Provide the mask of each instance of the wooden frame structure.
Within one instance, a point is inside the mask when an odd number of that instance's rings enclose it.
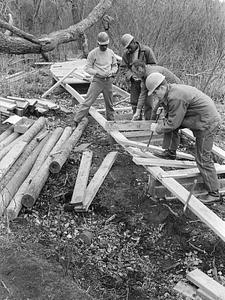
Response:
[[[193,156],[182,152],[178,152],[178,157],[190,161],[186,163],[185,169],[179,169],[171,171],[164,171],[160,165],[160,163],[156,163],[157,158],[150,151],[163,151],[161,147],[152,144],[147,147],[147,143],[143,143],[135,140],[135,134],[138,138],[140,135],[140,131],[145,132],[144,137],[148,137],[150,125],[150,121],[141,121],[142,123],[137,121],[131,122],[123,121],[113,122],[109,122],[92,106],[89,111],[90,115],[115,139],[117,143],[121,145],[133,158],[134,162],[142,165],[149,172],[150,184],[153,188],[159,182],[177,198],[185,205],[189,195],[189,190],[185,188],[183,184],[178,181],[177,179],[197,177],[201,182],[201,177],[193,159]],[[225,242],[225,222],[193,195],[192,194],[188,208],[203,222],[211,229]],[[82,103],[84,101],[84,97],[75,89],[69,84],[68,77],[66,83],[61,81],[61,85],[75,98],[78,103]],[[113,86],[113,90],[117,93],[121,94],[122,97],[128,97],[130,94],[116,86]],[[225,151],[217,147],[213,148],[215,154],[219,156],[223,160],[225,157]],[[225,173],[225,165],[216,164],[216,167],[218,174]],[[53,77],[57,80],[59,79],[52,70]],[[74,85],[74,77],[72,82]],[[176,161],[173,161],[174,165],[175,165]],[[185,161],[181,164],[185,165]],[[155,161],[155,164],[151,163]]]

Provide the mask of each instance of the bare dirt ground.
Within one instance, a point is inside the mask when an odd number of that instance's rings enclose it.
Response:
[[[32,210],[22,210],[18,218],[8,224],[7,220],[1,221],[0,268],[0,299],[16,300],[29,299],[68,299],[143,300],[151,299],[172,300],[184,299],[173,290],[176,283],[186,277],[186,273],[197,267],[221,283],[225,283],[225,251],[224,243],[213,232],[190,213],[187,218],[182,214],[183,206],[178,200],[153,199],[146,193],[147,173],[142,167],[134,164],[131,157],[118,145],[109,143],[107,134],[90,116],[88,125],[78,144],[90,143],[89,148],[94,152],[90,179],[95,173],[104,158],[110,151],[119,151],[118,157],[111,170],[101,187],[87,213],[77,213],[65,210],[65,204],[70,201],[82,154],[73,151],[60,173],[50,176]],[[46,115],[50,127],[73,125],[73,113],[75,109],[71,105],[71,96],[65,93],[51,95],[52,100],[71,110],[70,115],[63,112],[51,112]],[[18,91],[17,95],[24,97],[37,97],[49,87],[52,78],[45,75],[26,80],[26,89]],[[210,208],[224,220],[225,216],[224,204],[219,204]],[[223,147],[224,130],[222,126],[221,135],[216,137],[217,145]],[[34,84],[35,80],[37,85],[41,85],[40,92],[29,89],[29,84]],[[224,115],[223,103],[217,103],[222,116]]]

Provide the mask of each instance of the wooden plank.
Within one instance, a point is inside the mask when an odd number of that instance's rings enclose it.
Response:
[[[125,111],[131,110],[131,106],[129,107],[114,107],[114,111],[116,112]],[[105,108],[99,108],[101,109],[97,109],[97,112],[105,112]]]
[[[7,110],[11,110],[10,111],[15,109],[16,108],[16,104],[10,103],[6,101],[2,100],[0,100],[0,106],[7,109]]]
[[[189,177],[189,178],[198,176],[199,174],[200,176],[200,172],[198,168],[192,168],[194,169],[179,170],[175,170],[167,171],[166,174],[162,175],[163,178],[177,178],[175,179],[181,178],[185,178]],[[215,167],[217,174],[224,174],[225,172],[225,165],[222,165],[215,163]]]
[[[72,196],[71,203],[75,205],[81,205],[83,201],[85,198],[86,189],[91,165],[93,153],[92,151],[87,151],[87,150],[83,152],[83,153],[79,169],[77,176],[75,185]]]
[[[136,130],[134,131],[123,131],[125,132],[121,131],[121,132],[124,136],[128,138],[137,137],[148,137],[149,139],[150,135],[150,133],[147,129],[146,131],[144,130]]]
[[[196,295],[197,288],[187,283],[180,281],[174,286],[174,288],[173,289],[185,296],[190,298],[191,299],[195,299]]]
[[[210,297],[206,292],[201,289],[197,289],[196,294],[196,295],[201,297],[202,300],[215,300],[215,298],[214,297]]]
[[[189,208],[195,215],[218,235],[224,242],[225,240],[225,222],[221,219],[213,212],[199,200],[194,196],[192,194],[192,196],[189,203]],[[189,191],[187,190],[173,178],[163,178],[160,176],[166,174],[166,173],[162,168],[158,167],[147,167],[146,165],[146,169],[157,179],[169,190],[183,203],[185,204],[187,200],[189,193]]]
[[[90,182],[86,190],[85,200],[83,202],[83,206],[85,210],[89,210],[88,209],[91,203],[98,191],[101,185],[106,177],[112,166],[119,152],[115,151],[107,154],[107,155],[103,161],[99,168]]]
[[[122,135],[123,138],[120,138],[120,140],[118,140],[118,144],[119,143],[123,146],[127,146],[136,147],[142,150],[143,151],[151,151],[161,153],[165,150],[161,148],[161,147],[153,145],[149,145],[147,148],[147,144],[133,141],[131,141],[127,139]],[[195,160],[195,158],[191,155],[183,152],[177,151],[177,158],[187,159],[191,160]],[[109,133],[111,134],[113,131]]]
[[[149,136],[150,134],[150,128],[151,124],[155,121],[150,120],[148,121],[134,121],[126,120],[123,120],[119,121],[107,121],[105,130],[110,131],[116,130],[123,131],[129,131],[138,130],[138,131],[142,130],[149,131]]]
[[[208,295],[214,299],[219,300],[225,300],[225,287],[204,273],[200,270],[199,269],[195,269],[187,274],[187,279],[191,281]]]
[[[171,160],[156,158],[150,158],[134,157],[133,160],[137,165],[160,166],[168,167],[181,168],[192,168],[197,165],[196,164],[196,163],[192,161],[175,160]]]
[[[225,151],[215,145],[213,145],[212,152],[213,153],[223,159],[225,159]],[[182,129],[181,132],[186,136],[194,141],[195,141],[195,137],[193,135],[192,131],[186,128],[184,129]]]

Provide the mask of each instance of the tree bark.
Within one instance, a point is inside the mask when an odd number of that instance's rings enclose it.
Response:
[[[54,146],[64,130],[60,127],[53,132],[51,136],[48,140],[40,153],[37,158],[29,174],[24,181],[16,193],[14,197],[10,203],[7,209],[8,218],[11,220],[17,217],[22,206],[22,198],[29,186],[29,184],[37,173],[43,164],[52,148]],[[64,131],[68,132],[68,134],[71,134],[71,127],[67,127]]]
[[[13,197],[27,176],[30,171],[31,168],[41,150],[46,142],[47,138],[47,137],[44,139],[37,145],[37,143],[35,140],[36,147],[32,152],[30,156],[28,156],[26,160],[19,170],[15,173],[11,180],[8,183],[5,188],[1,191],[0,196],[0,216],[1,216]],[[31,143],[33,142],[32,140]]]
[[[40,193],[44,185],[48,178],[49,174],[49,168],[51,161],[51,155],[60,151],[61,148],[68,139],[71,133],[67,126],[62,134],[56,145],[54,147],[50,154],[44,162],[42,166],[38,171],[36,175],[33,177],[31,182],[29,182],[29,185],[26,191],[22,197],[22,204],[26,207],[27,207],[31,208],[34,204]]]
[[[0,27],[4,28],[11,31],[20,36],[21,37],[17,37],[7,36],[0,32],[0,53],[16,54],[39,53],[43,53],[51,51],[55,49],[58,45],[66,43],[77,40],[83,35],[86,30],[95,24],[98,20],[102,18],[105,13],[113,4],[114,0],[100,0],[98,4],[85,19],[76,24],[71,26],[66,29],[53,32],[48,35],[37,38],[31,35],[26,33],[19,29],[13,26],[10,26],[7,22],[0,21]]]
[[[77,128],[74,131],[70,138],[66,142],[63,146],[60,152],[54,156],[51,163],[49,168],[51,173],[59,173],[63,165],[66,161],[70,154],[70,153],[77,142],[80,138],[85,128],[88,123],[88,119],[87,118],[83,118],[83,120],[79,123]]]

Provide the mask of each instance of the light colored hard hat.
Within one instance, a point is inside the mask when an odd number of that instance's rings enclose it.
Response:
[[[109,44],[109,37],[107,33],[105,32],[101,32],[98,34],[97,41],[99,45],[105,45]]]
[[[158,86],[164,81],[165,77],[165,76],[160,73],[154,72],[156,73],[152,73],[146,78],[146,82],[145,83],[148,90],[148,95],[151,95]]]
[[[121,42],[124,48],[125,49],[126,49],[134,38],[132,35],[128,34],[124,34],[121,38]]]

